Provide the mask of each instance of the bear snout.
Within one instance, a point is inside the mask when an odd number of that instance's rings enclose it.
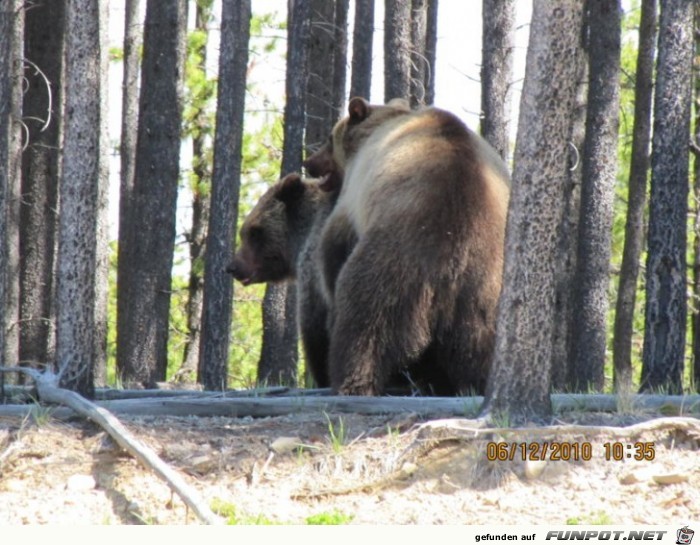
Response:
[[[230,274],[245,286],[249,285],[252,281],[252,278],[254,271],[244,263],[237,255],[226,267],[226,272]]]

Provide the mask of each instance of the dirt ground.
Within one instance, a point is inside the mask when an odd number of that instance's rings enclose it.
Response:
[[[185,477],[215,511],[231,522],[246,524],[295,524],[318,523],[369,524],[485,524],[522,524],[681,524],[700,520],[700,434],[665,428],[625,440],[606,435],[560,434],[546,440],[569,444],[571,459],[576,449],[591,460],[489,461],[489,442],[525,443],[528,449],[545,439],[503,435],[474,440],[427,433],[419,416],[364,416],[348,414],[302,414],[271,418],[205,418],[121,417],[127,428]],[[2,417],[0,421],[0,524],[198,524],[198,520],[162,481],[127,455],[96,425],[77,419],[65,423],[47,417],[36,420]],[[612,426],[626,426],[655,416],[587,415],[559,416],[558,424],[573,422]],[[634,442],[653,443],[653,460],[636,460],[625,455],[634,452]],[[622,441],[622,461],[606,460],[604,442]]]

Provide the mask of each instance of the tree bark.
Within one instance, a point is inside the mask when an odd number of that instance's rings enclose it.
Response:
[[[108,92],[108,26],[108,7],[106,2],[102,2],[99,6],[100,73],[101,77],[100,85],[102,90],[100,104],[100,117],[103,121],[100,126],[100,138],[101,146],[100,151],[99,178],[97,199],[96,238],[95,293],[95,326],[93,359],[94,373],[94,384],[98,386],[105,386],[107,379],[107,364],[109,316],[109,273],[110,269],[109,224],[109,198],[108,194],[109,174],[107,154],[107,149],[109,138],[107,123],[108,113],[106,96]]]
[[[630,170],[628,184],[627,215],[625,227],[625,235],[615,316],[613,348],[614,376],[614,386],[616,392],[630,392],[632,387],[632,372],[631,351],[634,315],[641,255],[644,244],[645,213],[650,141],[651,137],[651,117],[654,61],[656,44],[657,0],[642,0],[635,84],[635,97],[633,135]]]
[[[355,5],[351,83],[349,97],[361,96],[369,100],[371,89],[372,65],[372,48],[374,29],[374,0],[356,0]]]
[[[691,386],[696,392],[700,392],[700,283],[700,62],[695,62],[695,75],[694,100],[695,104],[694,135],[694,185],[695,207],[694,230],[695,228],[693,275],[693,291],[695,302],[695,307],[693,315],[693,369]],[[700,59],[700,5],[695,3],[695,53],[696,59]]]
[[[557,1],[535,0],[533,10],[524,86],[522,94],[506,240],[503,284],[497,323],[497,335],[493,366],[489,379],[482,415],[492,418],[505,414],[514,424],[534,419],[547,419],[552,413],[550,398],[552,339],[555,296],[555,274],[558,238],[557,229],[563,215],[568,150],[568,137],[576,89],[577,68],[570,58],[571,52],[578,49],[582,22],[582,7],[578,0]]]
[[[233,255],[233,246],[237,221],[245,103],[245,90],[250,30],[251,0],[223,0],[222,9],[221,38],[214,159],[211,193],[213,205],[210,212],[205,253],[204,286],[202,316],[202,336],[199,361],[198,380],[208,390],[221,390],[227,387],[228,358],[232,316],[233,286],[232,278],[224,272]]]
[[[131,248],[128,242],[128,234],[132,228],[134,175],[138,132],[140,59],[143,41],[143,22],[140,15],[141,0],[125,0],[124,40],[123,45],[122,108],[120,154],[119,222],[118,236],[117,279],[119,290],[122,286],[122,281],[128,273],[126,269],[134,261],[129,254]],[[120,301],[118,296],[118,317],[130,301]]]
[[[201,319],[203,299],[203,265],[211,203],[211,169],[207,151],[209,133],[207,108],[209,104],[206,96],[193,97],[193,102],[190,106],[198,109],[190,122],[195,130],[192,136],[192,149],[193,155],[192,164],[193,178],[191,186],[192,192],[192,226],[186,237],[190,254],[190,266],[186,309],[187,319],[187,334],[182,365],[178,374],[180,380],[195,381],[201,342]],[[207,45],[209,33],[208,27],[211,17],[213,0],[197,2],[195,17],[195,31],[202,33],[207,37],[194,53],[197,59],[197,65],[191,68],[206,76]]]
[[[297,376],[298,350],[298,338],[296,314],[296,289],[293,283],[267,284],[263,305],[263,335],[261,355],[258,367],[258,381],[267,384],[295,384]],[[287,57],[286,98],[284,117],[284,132],[283,153],[281,173],[300,172],[303,155],[303,139],[305,120],[305,97],[309,69],[307,64],[308,56],[308,41],[310,21],[310,4],[306,2],[292,2],[290,9],[289,33]]]
[[[56,357],[61,377],[61,386],[78,392],[83,396],[92,397],[94,390],[94,366],[96,355],[95,347],[100,334],[97,330],[96,315],[98,220],[101,195],[107,182],[104,164],[106,147],[102,81],[104,55],[101,48],[100,25],[105,24],[106,4],[100,0],[75,0],[68,5],[66,16],[65,127],[60,199],[61,207],[57,263],[57,330]]]
[[[19,170],[22,143],[20,130],[22,94],[22,77],[23,73],[22,60],[22,39],[24,23],[24,13],[22,0],[11,0],[0,3],[0,356],[7,358],[8,353],[13,353],[8,348],[8,329],[17,325],[13,323],[17,316],[13,314],[8,304],[8,285],[14,272],[8,258],[12,218],[7,213],[15,188],[19,187],[20,174]]]
[[[335,41],[333,83],[333,105],[334,120],[340,117],[347,99],[346,91],[347,83],[348,30],[348,20],[349,0],[335,0],[335,24],[334,29]]]
[[[648,241],[645,329],[641,391],[664,390],[670,393],[680,393],[682,388],[687,310],[686,287],[686,239],[689,180],[688,142],[690,134],[693,44],[693,2],[689,0],[663,0],[661,6],[658,45],[659,49],[655,93],[651,167],[652,171]]]
[[[26,11],[24,57],[29,63],[25,72],[26,87],[22,105],[26,129],[27,146],[22,157],[22,198],[20,208],[20,333],[19,359],[22,364],[34,367],[54,360],[55,334],[54,275],[57,227],[60,135],[60,111],[63,97],[62,78],[65,4],[61,1],[39,4]],[[51,26],[45,23],[52,20]]]
[[[426,72],[424,76],[425,98],[425,105],[431,105],[434,103],[435,91],[436,65],[437,34],[438,28],[438,0],[427,0],[426,42],[425,47]]]
[[[494,148],[505,161],[508,157],[510,133],[509,127],[510,113],[510,91],[513,74],[515,6],[515,0],[483,0],[482,5],[482,56],[481,79],[481,134]]]
[[[426,51],[427,20],[428,0],[412,0],[411,5],[410,39],[411,39],[410,60],[410,103],[413,108],[426,104],[426,100],[427,90],[425,86],[426,75],[429,70],[427,66]]]
[[[334,83],[336,63],[337,45],[335,38],[335,14],[336,2],[325,0],[311,0],[309,41],[308,50],[308,65],[309,69],[306,93],[306,107],[305,140],[307,151],[312,152],[326,142],[334,123],[337,119],[339,112],[334,110],[335,94]]]
[[[138,143],[136,152],[131,220],[124,240],[127,250],[119,259],[128,259],[121,268],[123,274],[118,280],[118,329],[117,366],[119,375],[124,383],[136,382],[146,384],[164,380],[166,376],[171,277],[175,236],[175,223],[179,168],[180,135],[182,104],[181,92],[183,75],[187,0],[172,0],[167,3],[149,0],[147,4],[139,111]]]
[[[617,148],[619,121],[619,91],[621,36],[621,3],[607,0],[588,0],[589,33],[589,80],[585,138],[582,161],[582,180],[576,273],[574,277],[574,308],[577,316],[572,338],[572,350],[573,364],[570,368],[570,384],[574,391],[602,390],[604,383],[604,371],[607,337],[607,321],[614,192],[617,170]]]
[[[584,147],[588,89],[588,54],[586,40],[586,19],[584,14],[584,23],[582,31],[581,47],[571,55],[571,60],[577,67],[576,97],[570,123],[568,142],[570,143],[566,176],[564,214],[558,227],[559,235],[559,245],[555,275],[556,290],[553,340],[552,345],[552,386],[555,391],[567,391],[569,370],[572,364],[571,350],[572,346],[571,339],[575,313],[572,288],[576,267],[580,201],[582,178],[581,154]]]
[[[384,63],[384,98],[386,103],[394,98],[400,98],[409,99],[411,90],[411,10],[412,4],[411,0],[385,0]]]

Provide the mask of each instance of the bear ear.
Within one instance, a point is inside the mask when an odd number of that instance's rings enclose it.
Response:
[[[285,176],[279,183],[279,187],[277,193],[277,199],[283,202],[287,203],[300,198],[306,189],[303,181],[301,177],[298,173],[292,173]]]
[[[348,104],[349,123],[358,123],[365,120],[370,115],[371,107],[369,103],[363,97],[353,97]]]

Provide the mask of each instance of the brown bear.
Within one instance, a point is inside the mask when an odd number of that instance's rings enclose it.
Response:
[[[286,281],[296,279],[299,326],[307,365],[318,387],[329,387],[328,366],[328,310],[325,299],[320,292],[321,281],[317,269],[316,253],[323,226],[334,205],[338,193],[321,190],[315,180],[302,180],[298,174],[289,174],[268,189],[245,219],[240,232],[241,244],[226,270],[243,284]]]
[[[412,364],[447,377],[440,394],[483,393],[494,348],[496,307],[500,293],[509,185],[507,169],[495,151],[451,113],[433,107],[412,111],[400,102],[375,107],[359,97],[349,101],[348,116],[337,123],[327,144],[304,162],[309,175],[320,177],[322,187],[341,191],[323,229],[320,254],[325,296],[332,308],[329,360],[330,385],[341,394],[376,395],[384,393],[389,377]]]

